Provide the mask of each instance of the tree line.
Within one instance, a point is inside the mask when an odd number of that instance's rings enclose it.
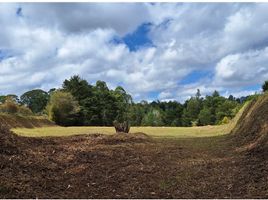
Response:
[[[126,92],[123,87],[119,86],[113,90],[108,88],[107,84],[103,81],[97,81],[95,85],[92,85],[77,75],[76,75],[64,81],[61,88],[57,89],[53,88],[48,91],[44,91],[40,89],[31,90],[26,92],[19,97],[12,94],[10,95],[0,96],[0,112],[4,112],[13,114],[32,115],[46,115],[57,124],[67,126],[111,126],[115,120],[120,122],[127,121],[133,126],[194,126],[211,125],[228,123],[236,114],[243,104],[250,96],[246,97],[236,98],[231,95],[227,98],[222,96],[215,90],[213,94],[202,97],[199,88],[196,94],[182,103],[175,101],[170,101],[166,102],[156,101],[151,102],[143,101],[136,103],[132,99],[131,95]],[[268,89],[268,81],[263,86],[263,90]]]

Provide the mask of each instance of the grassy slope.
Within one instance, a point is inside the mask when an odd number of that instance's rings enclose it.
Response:
[[[12,114],[0,113],[0,122],[1,124],[5,124],[10,127],[13,128],[28,128],[41,127],[50,126],[54,126],[54,123],[50,121],[45,117],[41,116],[28,116],[16,115]]]
[[[241,146],[241,150],[252,151],[257,151],[261,152],[268,151],[268,114],[267,116],[268,110],[268,93],[257,97],[251,101],[249,106],[246,109],[241,118],[240,118],[232,132],[233,139],[237,146]]]
[[[179,138],[194,137],[204,137],[224,135],[229,133],[233,128],[236,124],[246,106],[246,104],[238,113],[237,115],[229,124],[217,126],[190,127],[131,127],[131,132],[143,132],[151,136],[156,137],[175,137]],[[107,134],[113,134],[115,131],[113,127],[65,127],[56,126],[52,127],[46,127],[30,129],[24,128],[17,128],[12,130],[17,134],[23,136],[33,137],[44,136],[66,136],[82,134],[102,133]]]

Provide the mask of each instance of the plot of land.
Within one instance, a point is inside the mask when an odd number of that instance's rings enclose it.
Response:
[[[82,133],[93,133],[85,135],[65,137],[47,137],[29,138],[19,137],[19,153],[4,155],[0,155],[1,162],[0,185],[0,198],[227,198],[249,198],[268,197],[267,178],[266,162],[259,162],[256,158],[238,154],[228,139],[228,135],[224,135],[224,126],[216,127],[192,128],[142,128],[143,131],[154,137],[147,136],[143,134],[113,135],[113,129],[109,127],[105,128],[93,127],[76,127],[66,128],[56,127],[36,129],[17,129],[18,134],[32,136],[72,135]],[[103,132],[106,134],[92,134],[96,132]],[[212,133],[219,136],[208,137]],[[131,130],[140,131],[139,127]],[[254,166],[254,173],[251,172]]]
[[[223,125],[221,126],[215,126],[193,127],[131,127],[130,131],[134,133],[137,132],[143,132],[153,137],[157,137],[166,138],[171,137],[182,138],[201,137],[205,137],[223,135],[228,133],[230,129],[230,125]],[[66,136],[82,134],[102,133],[103,134],[115,134],[115,130],[114,127],[63,127],[55,126],[53,127],[48,127],[28,129],[29,128],[21,128],[13,129],[13,131],[19,135],[23,136],[32,137],[55,136]]]

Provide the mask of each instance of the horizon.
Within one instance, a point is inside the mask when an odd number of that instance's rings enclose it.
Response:
[[[149,102],[147,103],[160,102],[176,102],[181,104],[185,104],[188,99],[189,101],[192,97],[196,97],[197,93],[200,92],[200,98],[202,99],[206,99],[207,96],[213,96],[214,91],[215,92],[219,93],[220,96],[225,98],[227,99],[231,96],[236,100],[238,100],[243,101],[239,103],[242,103],[244,100],[242,99],[245,99],[253,95],[259,95],[265,92],[259,90],[254,92],[254,93],[243,96],[235,96],[231,94],[230,94],[227,96],[222,95],[218,92],[220,91],[215,90],[211,93],[209,94],[203,95],[199,88],[197,88],[197,91],[193,94],[192,95],[187,97],[185,100],[181,101],[179,101],[175,99],[166,99],[162,100],[158,99],[152,99],[148,100],[146,99],[142,99],[138,101],[134,101],[136,100],[132,98],[133,102],[136,104],[141,103],[144,101]],[[60,87],[58,88],[51,88],[48,90],[43,90],[39,88],[35,88],[31,90],[25,92],[25,93],[36,90],[41,90],[49,94],[50,90],[61,90],[64,88]],[[9,93],[5,94],[0,94],[0,98],[2,96],[10,96],[15,95],[19,99],[23,94],[20,95],[16,94]],[[117,88],[108,88],[111,92],[113,89],[113,91]],[[96,82],[95,84],[90,84],[88,85],[95,86],[96,86]],[[70,80],[73,77],[73,75],[70,79],[66,79],[66,80]],[[84,79],[79,76],[82,80],[86,80]],[[121,87],[119,84],[118,87]],[[129,94],[127,90],[126,93],[128,93]],[[97,80],[100,81],[102,80]],[[0,103],[1,105],[1,101]]]
[[[69,78],[74,74],[78,74],[92,85],[98,80],[105,81],[111,90],[120,85],[131,95],[136,102],[143,100],[152,101],[156,100],[165,101],[170,99],[182,102],[195,94],[197,89],[200,89],[202,96],[209,95],[216,89],[224,97],[231,95],[235,97],[246,96],[261,91],[261,86],[268,76],[268,48],[267,3],[154,3],[51,3],[0,3],[0,24],[2,28],[0,35],[0,94],[15,94],[20,95],[26,91],[39,88],[46,91],[52,88],[59,88],[64,80]],[[99,16],[100,11],[104,14]]]

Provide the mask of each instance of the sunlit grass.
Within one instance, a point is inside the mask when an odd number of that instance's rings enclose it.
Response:
[[[131,127],[130,132],[142,132],[147,134],[153,137],[169,137],[184,138],[203,137],[207,137],[224,135],[229,133],[233,129],[241,115],[247,104],[247,102],[237,114],[235,118],[228,124],[224,125],[213,126],[191,127]],[[115,132],[114,127],[98,127],[94,126],[72,127],[66,127],[54,126],[52,127],[33,128],[31,129],[25,128],[21,128],[11,129],[17,134],[23,136],[33,137],[54,136],[67,136],[85,134],[101,133],[104,134],[114,134]]]
[[[226,134],[228,128],[226,124],[221,126],[215,126],[193,127],[131,127],[130,132],[142,132],[154,137],[179,137],[183,138],[188,137],[204,137],[220,135]],[[115,133],[114,127],[44,127],[40,128],[35,128],[31,129],[23,128],[12,129],[17,134],[23,136],[33,137],[48,136],[66,136],[84,134],[91,134],[96,133],[111,134]]]

